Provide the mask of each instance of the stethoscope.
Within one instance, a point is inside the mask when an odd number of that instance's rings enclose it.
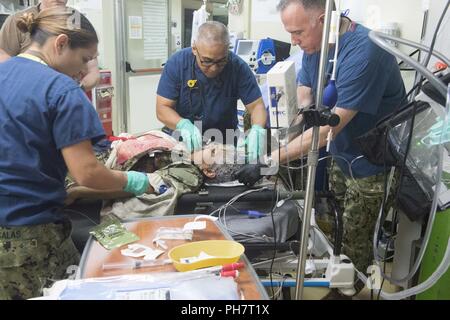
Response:
[[[193,120],[202,120],[206,111],[205,107],[203,87],[201,82],[196,76],[195,71],[196,63],[196,59],[195,54],[192,59],[191,68],[191,79],[188,80],[186,84],[188,88],[189,92],[189,114]],[[202,113],[201,115],[194,115],[194,107],[192,98],[192,94],[194,90],[198,90],[200,95],[200,109]],[[223,87],[223,80],[221,79],[221,75],[218,75],[219,79],[213,79],[215,86],[220,88]]]
[[[195,73],[195,67],[196,59],[195,55],[193,56],[191,67],[191,79],[187,81],[186,85],[187,85],[189,92],[189,115],[191,118],[191,120],[198,121],[203,119],[205,110],[204,105],[203,89],[202,86],[201,81],[198,80]],[[200,109],[201,115],[197,115],[194,113],[194,109],[192,97],[192,94],[194,90],[198,90],[199,91],[200,99]]]

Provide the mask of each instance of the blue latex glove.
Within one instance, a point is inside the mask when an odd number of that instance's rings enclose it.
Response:
[[[259,125],[254,124],[252,127],[245,141],[247,147],[248,157],[249,161],[254,161],[262,155],[264,151],[264,146],[266,141],[265,136],[266,138],[266,130]]]
[[[190,120],[186,119],[182,119],[177,123],[176,128],[176,129],[180,131],[183,141],[187,147],[188,151],[190,152],[201,149],[202,145],[202,136],[199,130]]]

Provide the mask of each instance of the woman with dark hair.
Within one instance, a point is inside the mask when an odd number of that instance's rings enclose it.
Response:
[[[107,169],[96,160],[91,144],[103,138],[104,134],[98,115],[74,79],[86,71],[88,63],[97,56],[98,37],[94,29],[87,19],[73,10],[57,8],[40,11],[38,15],[30,13],[21,17],[17,24],[21,31],[30,33],[32,44],[25,52],[0,64],[0,299],[23,299],[39,296],[49,280],[65,278],[69,266],[78,264],[79,255],[70,237],[71,225],[63,213],[65,195],[64,180],[68,170],[79,185],[102,190],[121,190],[138,195],[152,190],[145,174],[133,172],[124,173]]]

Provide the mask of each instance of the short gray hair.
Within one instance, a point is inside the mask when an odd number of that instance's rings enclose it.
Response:
[[[206,176],[204,178],[205,183],[214,184],[218,184],[222,183],[231,182],[235,180],[235,176],[236,172],[245,166],[244,164],[225,164],[219,165],[215,164],[210,168],[210,170],[214,171],[215,175],[212,179]]]
[[[326,0],[280,0],[277,6],[277,10],[282,13],[290,4],[295,3],[302,5],[305,10],[316,9],[320,9],[325,10],[326,4]]]
[[[223,159],[218,159],[220,163],[215,162],[209,165],[209,170],[213,171],[215,174],[214,178],[205,177],[205,183],[216,184],[220,183],[229,182],[235,180],[234,175],[238,170],[242,168],[245,164],[243,160],[244,154],[231,145],[224,145],[214,142],[209,144],[204,148],[221,148],[223,151]]]
[[[200,25],[196,39],[197,42],[203,42],[209,44],[222,44],[225,46],[229,46],[230,42],[230,38],[229,33],[227,27],[223,24],[219,22],[215,21],[208,21]]]

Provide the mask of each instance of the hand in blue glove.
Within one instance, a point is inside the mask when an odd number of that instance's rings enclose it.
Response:
[[[266,130],[259,125],[254,124],[252,127],[245,141],[247,147],[248,157],[249,161],[254,161],[260,157],[264,152],[264,148],[266,141]]]
[[[199,130],[190,120],[186,119],[182,119],[177,123],[176,128],[176,129],[180,131],[183,141],[187,147],[188,151],[190,152],[201,149],[202,145],[202,138],[201,134]]]
[[[146,174],[139,172],[132,171],[128,171],[127,173],[126,171],[127,179],[127,184],[124,189],[125,192],[132,193],[136,195],[137,196],[141,195],[147,192],[149,188],[149,180]]]

